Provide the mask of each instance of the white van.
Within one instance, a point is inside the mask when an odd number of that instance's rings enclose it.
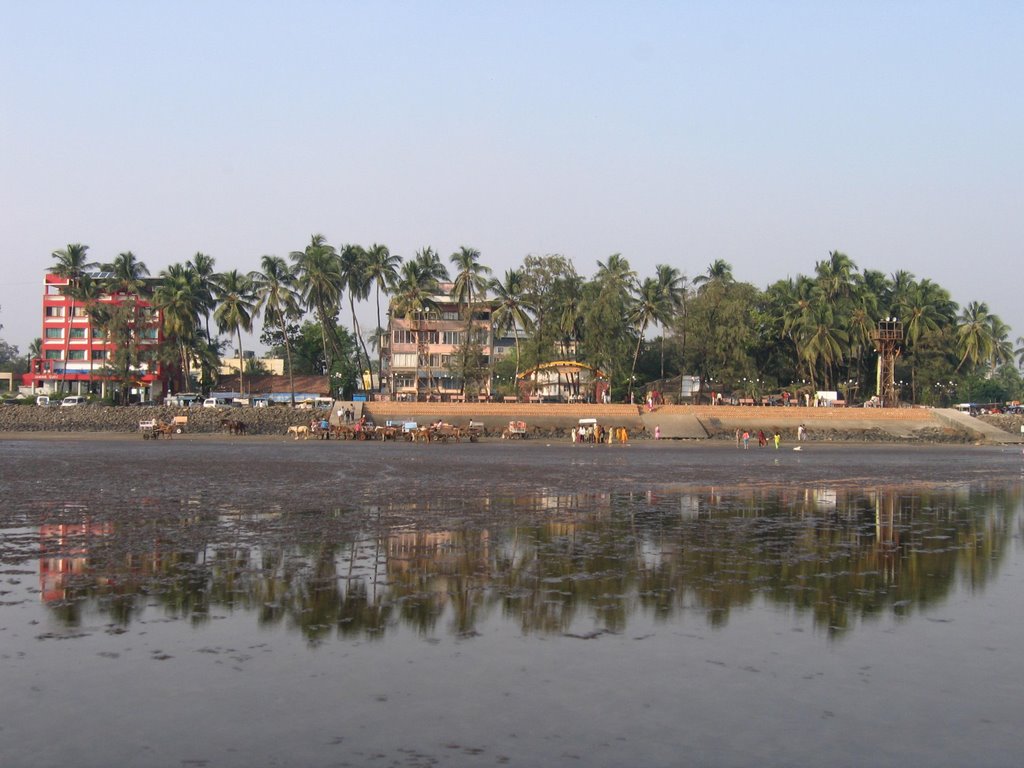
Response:
[[[50,398],[45,395],[41,395],[36,397],[36,405],[45,407],[50,405]]]
[[[87,402],[87,398],[83,396],[68,396],[63,399],[60,404],[61,407],[70,407],[82,405]]]

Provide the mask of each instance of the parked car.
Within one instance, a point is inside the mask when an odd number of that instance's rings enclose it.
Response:
[[[60,404],[61,407],[72,407],[86,404],[87,398],[83,396],[68,396],[63,399]]]
[[[41,395],[36,397],[36,406],[50,406],[51,402],[49,397],[45,395]]]

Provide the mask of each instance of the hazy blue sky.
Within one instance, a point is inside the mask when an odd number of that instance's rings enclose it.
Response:
[[[255,269],[262,254],[287,255],[320,231],[334,244],[383,242],[403,257],[428,244],[446,256],[462,245],[475,246],[497,274],[529,254],[565,253],[586,276],[611,253],[621,252],[642,276],[669,262],[693,278],[719,257],[733,264],[735,277],[759,286],[804,272],[838,248],[864,269],[907,270],[943,284],[960,304],[981,299],[1024,335],[1021,266],[1024,231],[1024,4],[1016,2],[537,2],[8,2],[0,29],[0,336],[23,347],[40,333],[41,281],[52,251],[70,242],[86,242],[94,259],[107,260],[130,248],[154,273],[201,250],[215,257],[218,269]]]

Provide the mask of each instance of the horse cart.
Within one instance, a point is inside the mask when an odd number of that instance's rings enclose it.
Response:
[[[526,439],[528,435],[526,422],[513,420],[509,422],[509,423],[507,428],[502,431],[502,439]]]
[[[153,420],[144,420],[139,422],[139,431],[141,432],[143,439],[157,439],[163,436],[169,439],[174,433],[174,427],[173,423],[168,423],[155,419]]]
[[[484,434],[484,423],[482,422],[471,420],[469,423],[465,433],[467,435],[470,442],[477,442]]]

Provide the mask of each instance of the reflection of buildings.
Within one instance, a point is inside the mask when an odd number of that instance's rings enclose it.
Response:
[[[65,599],[68,582],[74,578],[95,577],[90,572],[90,553],[97,540],[109,536],[113,530],[113,525],[108,522],[95,524],[84,522],[72,524],[47,524],[40,527],[40,558],[39,562],[41,597],[46,603]]]
[[[683,611],[701,611],[713,625],[726,622],[731,609],[767,600],[804,612],[832,634],[859,619],[943,599],[965,573],[977,587],[990,577],[1013,538],[1013,516],[1022,492],[883,488],[871,490],[750,487],[592,495],[551,494],[466,500],[438,499],[354,509],[249,512],[224,506],[204,511],[177,502],[173,514],[144,508],[138,522],[93,523],[85,510],[64,509],[68,522],[40,527],[40,578],[44,600],[56,607],[94,601],[128,622],[135,597],[164,602],[169,612],[196,617],[216,605],[257,612],[262,625],[279,622],[298,627],[313,640],[335,632],[380,635],[396,620],[430,633],[443,616],[458,633],[471,632],[489,615],[517,622],[523,632],[567,632],[578,619],[605,629],[621,630],[634,612],[647,611],[661,620]],[[450,520],[442,531],[426,525]],[[126,600],[104,601],[111,593]]]

